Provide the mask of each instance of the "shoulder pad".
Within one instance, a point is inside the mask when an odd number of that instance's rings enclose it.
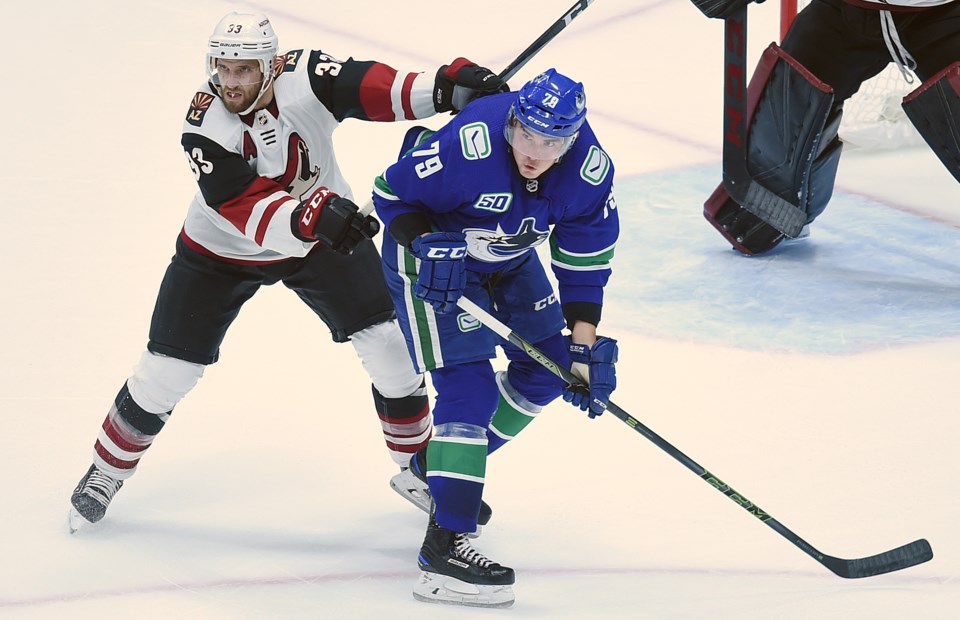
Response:
[[[228,149],[234,149],[239,141],[239,137],[242,133],[238,127],[242,122],[237,115],[231,114],[227,111],[220,98],[216,95],[205,84],[193,97],[183,124],[183,134],[191,133],[204,136]]]
[[[185,119],[186,123],[198,127],[202,125],[206,113],[217,97],[209,92],[197,91],[193,97]]]
[[[592,144],[588,146],[579,169],[579,174],[580,178],[591,185],[598,186],[602,184],[609,174],[612,168],[611,160],[607,154],[597,144]]]
[[[296,50],[292,50],[285,53],[280,56],[281,62],[280,68],[277,74],[287,73],[295,71],[300,60],[303,55],[304,51],[303,49],[298,49]]]
[[[484,159],[491,155],[493,151],[492,142],[488,125],[482,121],[476,121],[463,124],[459,129],[459,136],[461,151],[464,159],[469,160],[475,160]]]

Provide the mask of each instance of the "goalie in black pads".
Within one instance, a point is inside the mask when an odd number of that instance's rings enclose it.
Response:
[[[960,179],[960,81],[960,32],[955,25],[960,18],[960,0],[814,0],[798,14],[781,46],[771,45],[763,55],[749,85],[744,151],[749,179],[781,198],[781,208],[769,209],[748,196],[736,201],[722,183],[704,204],[704,216],[740,253],[754,255],[769,251],[786,238],[803,237],[809,224],[824,211],[831,197],[842,146],[837,134],[843,105],[864,83],[894,61],[910,79],[908,68],[924,82],[903,100],[904,110],[921,135],[954,177]],[[747,4],[742,0],[692,0],[708,16],[725,17]]]

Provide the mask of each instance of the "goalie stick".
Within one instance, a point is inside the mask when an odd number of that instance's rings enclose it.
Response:
[[[724,49],[723,144],[722,154],[723,184],[730,197],[738,204],[789,237],[799,237],[806,222],[806,212],[802,209],[774,193],[753,179],[747,167],[747,131],[750,121],[747,102],[747,68],[746,63],[747,41],[747,6],[743,5],[730,13],[725,19]]]
[[[835,574],[844,578],[862,578],[896,571],[929,561],[934,556],[928,540],[920,539],[907,544],[869,557],[850,559],[837,558],[821,552],[689,457],[611,401],[608,405],[608,411],[649,440],[701,478]],[[573,385],[583,385],[582,381],[568,369],[559,365],[496,318],[464,296],[456,304],[477,319],[485,326],[523,351],[529,356],[565,381]]]

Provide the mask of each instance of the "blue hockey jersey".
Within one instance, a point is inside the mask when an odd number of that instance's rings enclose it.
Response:
[[[505,93],[477,99],[435,134],[425,131],[421,139],[375,181],[374,203],[387,231],[396,216],[412,212],[425,215],[439,231],[465,233],[468,247],[467,269],[489,274],[508,267],[509,262],[523,257],[549,238],[552,269],[558,282],[561,303],[580,302],[602,304],[602,290],[612,272],[610,264],[620,229],[613,191],[614,166],[586,121],[581,127],[577,140],[560,161],[538,178],[531,181],[520,176],[503,132],[508,113],[517,93]]]

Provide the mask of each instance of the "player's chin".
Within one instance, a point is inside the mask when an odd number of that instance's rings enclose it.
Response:
[[[249,107],[249,103],[246,97],[232,98],[226,95],[223,99],[224,105],[228,111],[234,114],[237,114]]]
[[[532,163],[519,163],[517,168],[521,176],[526,179],[535,179],[541,175],[544,171],[543,167]]]

